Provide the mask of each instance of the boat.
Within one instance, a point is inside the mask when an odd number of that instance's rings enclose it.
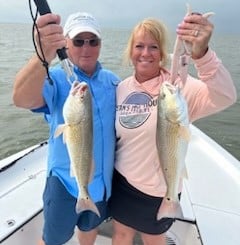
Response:
[[[176,220],[170,229],[167,233],[167,244],[184,245],[233,245],[240,244],[239,232],[240,224],[240,162],[216,142],[194,125],[190,125],[192,136],[189,146],[186,158],[186,162],[188,177],[183,183],[183,189],[181,197],[181,204],[183,211],[184,219],[180,220]],[[5,158],[0,161],[0,245],[9,245],[36,244],[41,235],[43,222],[42,209],[42,194],[45,182],[46,172],[47,142],[42,142]],[[111,220],[103,223],[100,227],[100,234],[97,239],[96,245],[106,245],[111,244],[111,233],[112,231]],[[73,245],[78,244],[75,236],[66,244]],[[139,236],[137,235],[134,244],[142,244]]]

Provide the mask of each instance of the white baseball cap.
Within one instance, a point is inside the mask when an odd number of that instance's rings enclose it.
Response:
[[[78,13],[71,14],[66,21],[64,28],[64,36],[68,36],[67,35],[72,39],[73,38],[80,33],[85,32],[90,32],[94,34],[99,38],[101,38],[100,31],[100,27],[97,21],[91,14],[84,12],[76,12]]]

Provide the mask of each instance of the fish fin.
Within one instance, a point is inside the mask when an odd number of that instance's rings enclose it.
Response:
[[[74,164],[70,163],[70,177],[75,177],[76,176],[74,170],[73,165]]]
[[[95,169],[95,166],[93,158],[92,159],[90,168],[89,181],[88,179],[89,183],[88,181],[89,184],[93,178]]]
[[[181,56],[180,55],[179,62],[179,75],[181,79],[182,85],[183,87],[185,84],[187,79],[188,73],[188,66],[190,62],[190,55],[185,54]],[[189,52],[189,51],[185,51],[188,52]],[[188,49],[190,50],[190,48]],[[191,54],[191,51],[190,52]]]
[[[207,19],[208,18],[216,13],[212,12],[206,12],[208,13],[204,13],[202,16]]]
[[[54,138],[56,138],[62,134],[64,134],[65,129],[67,125],[65,124],[62,124],[58,125],[58,126],[55,131],[54,136]]]
[[[182,178],[184,178],[188,179],[188,174],[186,166],[185,165],[182,171]]]
[[[92,201],[90,197],[86,197],[88,198],[78,198],[76,205],[76,213],[78,213],[78,214],[84,211],[89,210],[93,212],[99,217],[100,217],[100,214],[98,209],[94,202]]]
[[[184,126],[180,125],[181,129],[179,132],[180,132],[180,137],[184,139],[189,142],[191,138],[191,133],[189,127]]]
[[[168,197],[164,197],[162,202],[159,208],[157,215],[157,220],[159,220],[163,218],[177,218],[182,219],[184,218],[182,210],[180,203],[178,199],[174,200],[169,199]]]

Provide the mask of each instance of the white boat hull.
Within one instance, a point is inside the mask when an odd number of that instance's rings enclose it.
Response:
[[[240,205],[240,162],[231,155],[215,142],[194,126],[191,126],[192,136],[187,155],[186,162],[189,179],[184,181],[181,203],[183,209],[185,220],[181,221],[176,221],[168,232],[168,244],[191,245],[226,245],[235,245],[239,243]],[[47,143],[42,143],[15,154],[0,161],[0,244],[7,245],[36,244],[41,235],[43,221],[42,214],[42,194],[46,177],[46,167]],[[100,226],[100,233],[103,235],[98,237],[96,244],[103,245],[111,244],[111,239],[105,236],[107,231],[109,237],[111,234],[111,222]],[[75,235],[67,244],[71,245],[78,243]]]

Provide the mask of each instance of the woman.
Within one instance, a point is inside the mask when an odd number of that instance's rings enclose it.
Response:
[[[162,81],[170,81],[170,74],[165,68],[167,61],[167,36],[165,26],[156,19],[145,19],[134,28],[129,40],[126,52],[128,58],[135,68],[134,74],[120,83],[117,90],[117,104],[116,121],[117,141],[115,169],[110,207],[113,219],[113,245],[123,244],[128,245],[132,244],[136,231],[140,232],[144,245],[158,245],[166,243],[165,233],[173,223],[173,219],[165,218],[157,221],[156,216],[163,197],[166,192],[166,186],[158,157],[156,146],[157,100]],[[236,100],[236,91],[231,76],[208,45],[213,29],[213,25],[201,15],[197,14],[186,16],[178,26],[177,33],[180,39],[192,44],[192,58],[199,76],[198,80],[188,75],[182,92],[188,104],[190,122],[220,111],[232,105]],[[179,76],[177,80],[181,82]]]

